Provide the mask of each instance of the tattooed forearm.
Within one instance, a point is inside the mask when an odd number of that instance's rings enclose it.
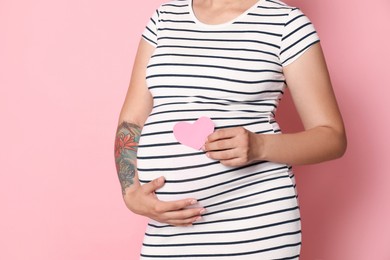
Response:
[[[142,129],[137,125],[124,121],[118,126],[116,135],[115,144],[115,160],[118,177],[121,185],[122,190],[122,194],[125,195],[125,189],[131,186],[134,182],[135,173],[136,169],[136,156],[140,134]]]

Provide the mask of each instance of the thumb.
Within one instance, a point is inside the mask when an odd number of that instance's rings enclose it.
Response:
[[[145,193],[152,193],[163,186],[165,181],[165,178],[162,176],[148,183],[143,185],[142,187],[143,187]]]

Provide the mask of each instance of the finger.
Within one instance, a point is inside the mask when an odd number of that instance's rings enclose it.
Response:
[[[228,149],[230,150],[216,151],[210,151],[206,153],[206,157],[207,155],[210,159],[219,160],[229,160],[234,159],[238,157],[240,157],[239,156],[236,151],[236,149]]]
[[[193,223],[198,221],[202,219],[202,217],[200,216],[194,216],[196,217],[187,218],[189,219],[179,220],[172,220],[166,223],[176,226],[191,226]]]
[[[165,214],[158,217],[162,220],[161,222],[169,223],[169,224],[177,226],[185,226],[192,225],[192,223],[201,219],[202,218],[201,214],[203,214],[207,211],[204,209],[200,209],[195,210],[191,209],[192,210],[185,210],[173,212],[168,212]]]
[[[167,221],[184,221],[184,220],[197,217],[205,213],[206,210],[203,208],[198,208],[194,209],[187,209],[175,211],[168,212],[164,213],[161,217],[165,219]]]
[[[220,160],[220,163],[225,166],[232,167],[242,166],[248,163],[242,158],[238,157],[236,158],[228,159],[224,160]]]
[[[163,186],[165,182],[165,178],[162,176],[150,182],[143,185],[142,186],[142,190],[147,194],[152,193]]]
[[[186,199],[174,201],[158,201],[155,205],[155,211],[161,214],[162,213],[164,213],[174,211],[178,211],[183,209],[189,206],[194,205],[197,203],[198,203],[196,199],[190,198],[188,199]]]
[[[231,138],[235,136],[234,133],[235,132],[234,128],[227,128],[225,129],[221,129],[217,130],[208,136],[207,141],[207,143],[216,141],[217,140]]]
[[[235,147],[233,139],[222,139],[224,140],[219,140],[207,143],[204,146],[204,150],[207,151],[215,151],[231,149]]]

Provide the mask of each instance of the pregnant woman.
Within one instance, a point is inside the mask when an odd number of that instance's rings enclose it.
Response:
[[[154,12],[141,38],[128,91],[119,118],[115,146],[115,159],[125,204],[133,212],[149,218],[140,259],[299,259],[301,244],[301,223],[294,176],[291,166],[321,162],[342,156],[347,146],[343,123],[333,91],[317,33],[309,19],[298,9],[276,0],[177,0],[163,4]],[[277,106],[287,86],[305,128],[302,132],[283,134],[274,118]],[[175,137],[174,128],[180,123],[194,124],[199,119],[210,120],[214,128],[198,149],[189,146]]]

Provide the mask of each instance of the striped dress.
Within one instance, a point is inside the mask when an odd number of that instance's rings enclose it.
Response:
[[[271,0],[260,0],[245,12],[230,22],[216,25],[203,24],[193,13],[192,0],[176,0],[161,5],[152,16],[142,36],[149,43],[156,47],[147,67],[146,81],[154,101],[153,109],[143,128],[137,155],[137,165],[140,182],[144,184],[160,176],[165,176],[166,184],[156,192],[159,199],[166,201],[195,197],[206,211],[201,220],[188,227],[176,227],[150,220],[144,238],[140,259],[299,259],[301,243],[301,223],[294,176],[290,165],[263,161],[239,167],[227,167],[207,157],[204,152],[180,144],[173,135],[173,127],[178,122],[193,122],[204,116],[211,118],[218,129],[240,126],[259,134],[281,134],[280,128],[274,118],[275,111],[286,87],[283,67],[294,61],[311,46],[320,40],[310,20],[298,9],[288,6],[282,2]]]

